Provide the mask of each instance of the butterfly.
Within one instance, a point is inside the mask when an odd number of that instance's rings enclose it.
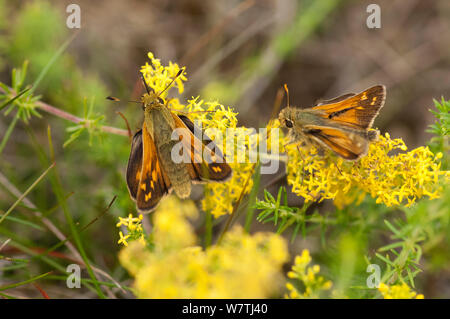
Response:
[[[349,93],[330,100],[322,100],[314,106],[310,108],[301,109],[288,106],[279,112],[279,120],[282,126],[287,127],[289,131],[290,142],[288,144],[296,142],[303,142],[308,145],[314,145],[320,150],[329,149],[346,160],[357,160],[367,154],[369,142],[377,140],[379,133],[377,130],[370,130],[375,118],[384,104],[386,95],[386,88],[382,85],[376,85],[365,90],[357,94]],[[285,89],[288,95],[287,87],[285,84]]]
[[[190,195],[192,183],[199,183],[212,181],[223,182],[230,178],[233,169],[226,163],[224,156],[211,139],[204,135],[201,139],[193,132],[203,132],[186,116],[176,114],[170,110],[160,96],[175,80],[185,70],[182,69],[165,89],[157,94],[149,88],[144,79],[143,80],[146,91],[140,98],[144,112],[144,120],[141,128],[132,138],[131,149],[126,172],[126,180],[130,196],[135,203],[139,212],[146,213],[153,211],[163,197],[173,191],[181,198],[186,198]],[[172,149],[178,145],[182,142],[183,150],[188,157],[187,161],[174,160]],[[182,131],[178,138],[172,139],[173,130]]]

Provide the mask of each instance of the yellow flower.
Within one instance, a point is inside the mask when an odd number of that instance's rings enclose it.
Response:
[[[119,233],[120,238],[118,242],[118,244],[123,244],[124,246],[128,246],[128,244],[126,240],[131,236],[129,235],[124,236],[121,230]]]
[[[116,224],[116,227],[126,226],[128,233],[125,237],[121,231],[119,232],[120,238],[117,244],[122,244],[126,246],[128,245],[128,241],[130,241],[138,239],[143,240],[143,231],[142,224],[143,216],[141,213],[138,217],[134,217],[131,213],[127,218],[118,217],[120,222]]]
[[[389,286],[383,283],[381,283],[378,289],[382,295],[384,299],[424,299],[424,295],[422,294],[417,294],[416,292],[412,291],[410,287],[405,283]]]
[[[169,62],[169,66],[163,66],[160,61],[160,60],[154,57],[153,53],[149,52],[148,56],[151,61],[151,65],[147,63],[141,67],[141,72],[148,86],[153,89],[156,93],[160,93],[169,85],[173,78],[177,75],[181,68],[175,63]],[[183,82],[187,80],[184,70],[181,75],[177,77],[173,85],[177,88],[180,94],[184,91],[184,86]],[[160,96],[164,99],[167,95],[168,91],[166,91]]]
[[[292,185],[292,191],[299,196],[304,197],[306,201],[321,201],[325,199],[333,199],[337,207],[342,207],[352,203],[359,204],[364,198],[366,194],[370,194],[377,202],[390,206],[401,205],[410,206],[419,198],[427,196],[431,199],[439,197],[442,190],[442,179],[448,180],[450,176],[450,171],[441,171],[439,160],[442,156],[441,154],[433,154],[428,147],[420,147],[405,153],[407,147],[401,139],[391,139],[388,132],[376,142],[371,143],[368,154],[356,162],[346,161],[328,152],[323,156],[318,156],[315,147],[303,148],[292,145],[286,146],[289,159],[287,165],[288,183]]]
[[[295,265],[299,266],[300,265],[306,265],[310,263],[311,262],[311,258],[310,255],[309,250],[305,249],[301,252],[303,253],[299,256],[296,256],[295,261]]]
[[[281,236],[270,233],[257,233],[253,235],[245,234],[241,227],[235,227],[226,234],[221,244],[204,249],[196,245],[197,238],[186,217],[195,217],[198,213],[193,204],[180,201],[173,196],[162,203],[155,212],[154,219],[153,245],[151,249],[136,240],[132,242],[120,252],[119,258],[123,266],[135,277],[134,286],[138,298],[266,298],[277,293],[283,280],[281,272],[281,267],[288,257],[287,244]]]
[[[128,214],[130,215],[126,218],[118,217],[119,219],[119,223],[116,224],[116,227],[121,227],[119,226],[123,225],[127,227],[131,227],[135,226],[135,223],[139,223],[141,222],[143,218],[142,214],[139,215],[139,217],[133,217],[133,215],[132,214]]]
[[[332,281],[326,281],[322,276],[316,276],[320,271],[320,266],[318,265],[309,266],[309,264],[312,260],[308,249],[304,249],[301,255],[295,257],[293,266],[291,271],[287,274],[288,278],[294,279],[304,286],[304,291],[302,292],[295,286],[291,283],[287,283],[286,287],[288,291],[284,298],[296,299],[311,298],[319,298],[322,291],[331,289],[332,285]]]
[[[192,226],[186,218],[188,217],[193,219],[198,216],[198,212],[193,202],[188,200],[182,202],[175,196],[170,196],[161,203],[153,217],[154,226],[153,237],[153,241],[160,244],[156,247],[163,249],[169,249],[182,248],[194,245],[196,240]]]
[[[118,217],[119,219],[119,223],[116,224],[116,227],[120,227],[121,225],[128,226],[128,219],[126,218]]]

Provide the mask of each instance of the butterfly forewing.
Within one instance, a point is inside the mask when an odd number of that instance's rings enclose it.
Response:
[[[188,135],[190,139],[182,139],[185,149],[189,150],[191,162],[186,164],[192,180],[197,181],[226,181],[231,175],[232,171],[230,166],[226,163],[225,158],[220,150],[209,137],[203,134],[203,139],[201,142],[194,134],[195,131],[201,132],[199,128],[195,129],[195,125],[190,119],[185,116],[179,116],[173,113],[172,114],[177,128],[188,128]]]
[[[142,130],[138,130],[133,137],[132,141],[131,150],[128,162],[126,176],[127,184],[130,195],[133,200],[136,200],[138,188],[140,180],[142,164],[143,149],[142,136]]]
[[[144,122],[142,132],[143,154],[143,158],[136,199],[137,208],[143,212],[148,212],[154,209],[157,205],[162,197],[170,192],[171,188],[170,182],[165,173],[161,165],[161,163],[157,153],[155,145]]]
[[[319,106],[321,105],[338,103],[339,102],[348,99],[348,98],[353,96],[357,94],[352,93],[348,93],[343,95],[342,95],[338,97],[328,100],[321,99],[315,103],[315,106]]]
[[[347,98],[338,102],[326,104],[321,104],[312,108],[315,110],[323,110],[322,117],[344,125],[365,130],[371,127],[374,119],[384,104],[385,98],[385,87],[382,85],[377,85],[366,90],[356,95]]]

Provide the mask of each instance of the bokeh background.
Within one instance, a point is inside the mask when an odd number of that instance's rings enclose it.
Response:
[[[44,102],[81,117],[84,112],[84,104],[93,105],[93,114],[105,116],[105,124],[125,129],[125,124],[116,112],[120,110],[127,118],[134,132],[142,122],[141,109],[132,104],[113,104],[104,99],[110,94],[126,100],[137,99],[142,92],[138,74],[141,65],[148,61],[147,52],[151,51],[167,65],[170,61],[186,66],[187,78],[186,89],[181,98],[185,99],[198,95],[206,99],[216,99],[239,112],[239,126],[264,127],[270,118],[279,89],[286,83],[290,88],[291,104],[306,108],[321,98],[330,98],[349,92],[358,92],[377,83],[387,86],[387,101],[374,126],[396,138],[402,138],[410,148],[426,144],[432,135],[425,132],[434,119],[428,109],[433,108],[433,99],[450,98],[450,4],[448,0],[384,0],[370,1],[328,0],[246,0],[242,1],[166,0],[145,1],[141,0],[14,1],[0,0],[0,82],[11,84],[11,71],[28,59],[29,64],[26,83],[32,84],[64,42],[74,36],[73,40],[53,64],[36,89]],[[129,142],[126,137],[107,134],[93,134],[92,138],[85,132],[74,142],[63,148],[71,133],[66,130],[74,124],[39,110],[42,118],[33,117],[28,124],[19,121],[0,156],[0,170],[18,190],[24,191],[42,172],[45,166],[39,158],[39,145],[48,153],[47,128],[51,128],[55,157],[69,207],[75,221],[83,226],[100,214],[115,194],[119,197],[112,210],[82,233],[87,252],[98,266],[106,269],[115,278],[126,278],[125,270],[117,263],[117,216],[122,216],[133,209],[123,177],[129,150]],[[0,228],[2,238],[12,238],[26,247],[42,249],[58,242],[45,230],[5,223]],[[29,197],[34,205],[49,215],[64,232],[68,230],[63,215],[58,209],[54,193],[48,182],[42,182]],[[440,270],[426,276],[421,283],[422,292],[428,297],[450,297],[450,272]],[[60,282],[45,285],[47,293],[60,297],[89,297],[90,292],[66,289]],[[74,2],[81,6],[81,30],[66,27],[66,6]],[[381,29],[369,29],[366,25],[367,7],[371,2],[381,6]],[[15,198],[3,186],[0,190],[0,209],[6,211]],[[20,288],[16,295],[40,297],[39,292],[33,286]],[[0,115],[0,135],[5,134],[13,117]],[[307,246],[318,249],[317,240],[302,240],[291,245]],[[21,257],[18,246],[5,251]],[[300,200],[290,195],[290,200],[294,206]],[[201,197],[200,191],[192,195],[195,200]],[[255,229],[268,229],[268,226],[256,225]],[[270,186],[276,190],[284,181]],[[263,182],[272,181],[273,177],[263,177]],[[326,203],[319,207],[325,209],[330,205]],[[13,277],[15,269],[7,272]]]

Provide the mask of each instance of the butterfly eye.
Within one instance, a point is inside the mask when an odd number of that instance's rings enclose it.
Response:
[[[285,123],[286,127],[291,128],[293,127],[293,122],[291,120],[287,119],[286,118]]]
[[[158,97],[158,102],[162,104],[164,104],[164,100],[162,98]]]

